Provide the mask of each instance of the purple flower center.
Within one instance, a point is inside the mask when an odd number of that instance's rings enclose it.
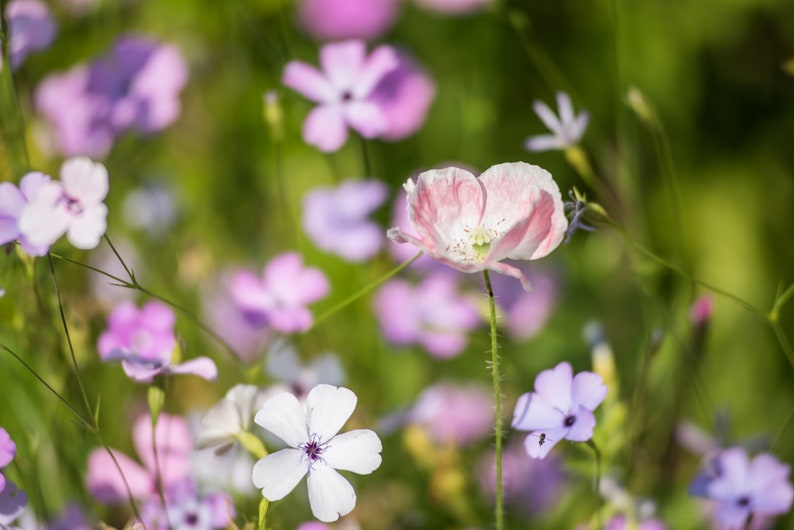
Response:
[[[79,200],[70,197],[64,194],[63,197],[63,201],[65,202],[66,208],[70,214],[77,215],[83,212],[83,208]]]
[[[736,501],[737,505],[743,508],[749,507],[750,503],[750,498],[747,496],[742,496]]]
[[[344,91],[341,96],[341,100],[344,102],[348,102],[352,100],[353,98],[353,94],[349,91]]]
[[[576,421],[576,416],[572,415],[570,415],[565,418],[564,423],[565,427],[570,427],[574,425]]]
[[[185,514],[184,519],[185,524],[189,526],[196,526],[199,521],[199,518],[197,514],[193,512],[189,512]]]
[[[326,447],[327,443],[322,443],[318,435],[313,433],[310,437],[309,441],[303,444],[299,445],[299,447],[304,453],[309,461],[310,465],[320,459]]]

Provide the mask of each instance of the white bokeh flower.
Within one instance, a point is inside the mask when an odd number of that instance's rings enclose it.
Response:
[[[557,149],[562,150],[578,144],[585,131],[589,121],[589,114],[585,110],[575,115],[571,100],[567,93],[563,92],[556,93],[559,117],[544,103],[536,100],[533,104],[534,111],[553,134],[538,135],[529,137],[525,143],[525,149],[535,152]]]
[[[241,434],[248,432],[253,414],[261,405],[264,400],[260,391],[256,386],[238,384],[228,391],[225,397],[203,415],[201,419],[202,430],[197,437],[195,444],[197,449],[216,447],[216,454],[222,454],[228,451],[238,440]]]
[[[356,495],[351,484],[335,470],[351,471],[360,474],[369,474],[380,466],[382,445],[376,433],[368,429],[360,429],[338,434],[341,428],[353,413],[357,402],[356,394],[347,388],[321,384],[312,389],[303,405],[291,393],[283,393],[269,399],[257,413],[254,421],[286,442],[289,447],[268,455],[254,465],[252,478],[255,485],[270,502],[280,500],[295,488],[306,474],[310,506],[315,517],[324,522],[332,522],[352,511],[356,502]]]

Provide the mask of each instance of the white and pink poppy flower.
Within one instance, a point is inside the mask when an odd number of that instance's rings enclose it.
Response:
[[[407,234],[398,228],[391,228],[386,235],[394,241],[413,243],[429,256],[460,271],[470,273],[488,269],[519,279],[525,290],[530,291],[530,283],[519,268],[500,262],[505,259],[532,260],[546,256],[562,242],[568,225],[559,189],[549,172],[537,166],[521,162],[497,164],[485,171],[479,178],[465,170],[453,167],[422,172],[415,182],[409,179],[404,186],[408,196],[409,219],[419,235]]]

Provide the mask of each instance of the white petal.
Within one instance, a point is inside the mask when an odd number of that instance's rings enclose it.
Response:
[[[33,199],[22,209],[19,220],[19,230],[31,244],[38,246],[50,246],[67,231],[72,219],[68,212],[58,203],[63,191],[61,184],[53,181],[43,186]]]
[[[317,434],[322,441],[327,441],[336,435],[352,414],[356,406],[357,400],[355,393],[348,389],[325,384],[320,384],[311,390],[306,399],[306,423],[311,434]]]
[[[382,459],[380,453],[382,449],[382,444],[376,433],[368,429],[359,429],[335,436],[329,443],[322,455],[327,464],[336,469],[351,471],[360,474],[369,474],[380,466]]]
[[[324,522],[335,522],[340,515],[344,516],[352,511],[356,502],[356,495],[350,483],[332,468],[318,461],[309,472],[307,482],[310,505],[314,516]]]
[[[252,479],[255,486],[261,489],[264,497],[271,501],[280,500],[293,490],[308,471],[308,466],[303,460],[303,451],[296,449],[286,448],[269,455],[257,461],[253,468]]]
[[[96,248],[107,227],[106,221],[107,217],[107,206],[101,203],[89,208],[78,216],[74,217],[69,229],[67,236],[71,244],[77,248],[82,249],[91,249]]]
[[[267,401],[257,413],[254,420],[260,426],[276,435],[292,447],[296,447],[300,444],[306,442],[308,438],[306,415],[301,405],[295,396],[286,392],[272,397]]]
[[[100,163],[95,163],[86,157],[75,157],[64,162],[61,168],[60,175],[65,191],[70,197],[79,201],[84,206],[89,206],[101,203],[107,195],[109,187],[107,169]]]

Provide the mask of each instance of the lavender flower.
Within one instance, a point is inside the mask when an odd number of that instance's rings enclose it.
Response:
[[[526,140],[525,146],[527,150],[536,152],[557,149],[565,149],[578,144],[586,129],[589,119],[589,114],[584,111],[575,116],[570,98],[565,92],[558,92],[556,96],[558,105],[559,119],[544,102],[538,101],[533,102],[533,110],[553,134],[532,136]]]
[[[386,238],[382,228],[368,219],[369,215],[384,203],[386,196],[386,186],[380,182],[372,180],[366,181],[347,180],[336,188],[316,187],[303,198],[303,227],[307,234],[317,247],[337,255],[350,262],[360,262],[369,259],[379,251]]]
[[[14,458],[16,451],[16,446],[9,434],[4,428],[0,427],[0,468],[7,466]],[[6,479],[2,473],[0,473],[0,491],[2,491],[6,483]]]
[[[16,70],[21,66],[28,55],[32,52],[44,50],[49,47],[55,37],[56,27],[47,4],[38,0],[12,0],[6,6],[5,12],[9,30],[9,52],[12,69]]]
[[[428,432],[435,442],[441,445],[451,445],[463,446],[473,443],[490,435],[493,429],[494,414],[492,399],[488,389],[480,386],[449,383],[439,383],[425,389],[418,398],[416,403],[408,414],[408,422],[421,424]]]
[[[35,244],[20,230],[19,221],[23,211],[29,202],[37,196],[38,192],[50,182],[50,177],[39,172],[26,173],[21,180],[19,188],[9,182],[0,183],[0,245],[18,240],[25,252],[32,256],[42,256],[46,254],[49,248],[49,244]]]
[[[529,455],[534,458],[544,458],[556,443],[563,439],[574,441],[588,441],[592,436],[596,422],[592,411],[606,398],[607,390],[600,375],[589,372],[580,372],[574,378],[571,365],[566,362],[562,362],[552,369],[542,371],[535,380],[535,392],[522,394],[517,402],[512,423],[513,428],[530,432],[525,441],[525,447]]]

